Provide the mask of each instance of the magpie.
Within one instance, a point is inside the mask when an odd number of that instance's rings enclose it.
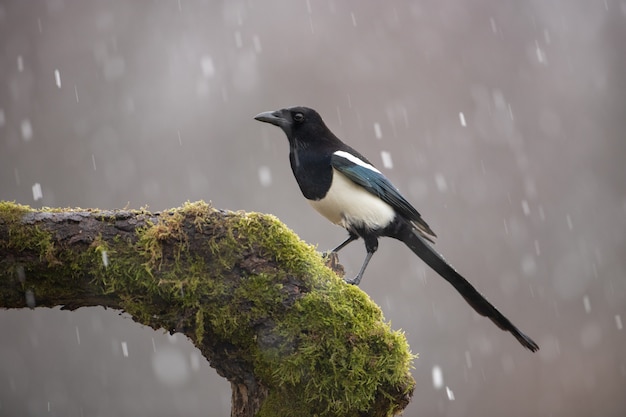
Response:
[[[379,237],[390,237],[401,241],[456,289],[477,313],[490,319],[501,329],[509,332],[525,347],[534,352],[540,348],[533,340],[518,329],[488,301],[431,246],[436,235],[414,207],[402,196],[398,190],[369,160],[335,136],[314,109],[299,106],[257,114],[254,119],[280,127],[287,136],[290,149],[289,157],[292,171],[303,195],[316,210],[334,224],[344,227],[348,232],[348,238],[331,251],[336,253],[350,243],[360,238],[364,240],[367,254],[356,277],[345,280],[351,284],[358,285],[370,260],[377,249]]]

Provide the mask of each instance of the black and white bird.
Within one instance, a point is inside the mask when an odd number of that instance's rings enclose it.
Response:
[[[392,184],[368,159],[336,137],[325,124],[320,116],[315,110],[305,107],[293,107],[259,114],[254,119],[280,127],[288,138],[290,150],[289,156],[292,170],[301,191],[313,208],[333,223],[343,227],[348,231],[349,237],[332,251],[336,252],[360,237],[364,240],[367,253],[359,272],[354,278],[345,281],[358,285],[370,260],[377,249],[379,237],[390,237],[400,240],[433,269],[453,286],[478,313],[489,318],[500,328],[511,333],[525,347],[534,352],[540,348],[534,341],[519,330],[488,301],[431,246],[436,235],[414,207],[408,202]]]

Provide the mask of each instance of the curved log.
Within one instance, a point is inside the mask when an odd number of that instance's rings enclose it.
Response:
[[[216,210],[204,202],[188,203],[181,208],[154,213],[143,210],[36,209],[0,201],[0,308],[48,307],[59,306],[71,310],[86,306],[102,306],[126,311],[140,324],[186,334],[219,374],[232,382],[232,416],[386,416],[399,413],[409,402],[415,384],[409,370],[413,358],[403,334],[391,330],[378,307],[357,287],[346,284],[327,267],[318,253],[272,216],[251,213]]]

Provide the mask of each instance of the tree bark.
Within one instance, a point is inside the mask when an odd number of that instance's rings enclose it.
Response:
[[[48,307],[59,306],[71,310],[87,306],[102,306],[126,311],[140,324],[186,334],[219,374],[232,382],[232,416],[386,416],[399,413],[409,402],[415,384],[409,371],[413,357],[402,333],[391,331],[378,307],[358,288],[346,284],[325,266],[321,257],[273,216],[217,210],[202,202],[186,204],[181,208],[156,213],[140,210],[33,209],[12,203],[0,202],[0,308]]]

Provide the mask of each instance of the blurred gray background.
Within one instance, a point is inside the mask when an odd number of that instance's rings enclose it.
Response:
[[[361,286],[381,307],[394,328],[403,329],[417,358],[413,372],[418,387],[404,416],[626,416],[626,148],[626,1],[527,1],[191,1],[3,0],[0,4],[0,198],[34,206],[165,209],[203,198],[219,208],[273,213],[307,241],[327,250],[342,241],[346,232],[327,223],[302,198],[288,166],[286,137],[279,129],[252,120],[258,112],[299,104],[316,108],[336,134],[368,156],[398,186],[440,236],[436,247],[518,326],[537,341],[542,349],[533,355],[488,320],[478,317],[454,290],[397,241],[383,240]],[[230,389],[185,338],[142,327],[115,311],[92,308],[69,313],[56,310],[0,311],[0,416],[229,416]],[[356,274],[365,253],[362,243],[354,243],[340,257],[349,274]]]

